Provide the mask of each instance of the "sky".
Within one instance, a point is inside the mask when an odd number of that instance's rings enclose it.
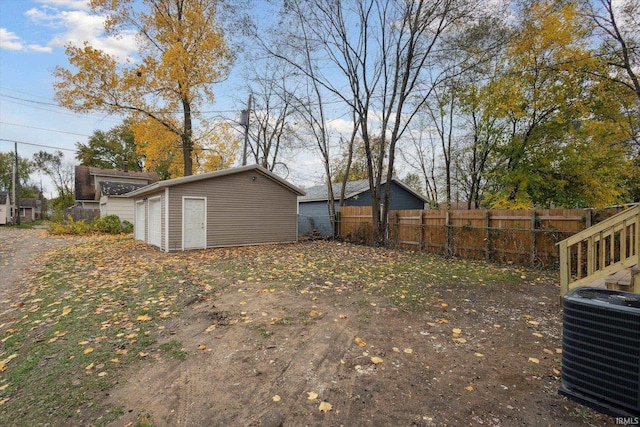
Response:
[[[40,150],[52,152],[59,150],[63,152],[67,161],[75,164],[75,146],[77,142],[86,143],[95,130],[108,130],[122,123],[123,116],[107,115],[103,113],[77,114],[57,105],[54,95],[52,72],[56,66],[68,67],[68,61],[64,51],[66,44],[82,45],[86,41],[93,46],[122,58],[135,54],[136,45],[132,34],[126,34],[120,40],[105,36],[102,30],[103,19],[91,13],[85,0],[0,0],[0,152],[13,152],[16,141],[19,157],[30,158]],[[211,108],[230,120],[238,120],[240,110],[248,95],[240,79],[239,67],[234,67],[228,80],[215,86],[216,104]],[[307,186],[321,183],[321,173],[314,171],[320,163],[305,157],[287,159],[291,170],[289,180],[296,185]],[[53,185],[46,177],[34,173],[31,178],[38,185],[42,184],[45,197],[51,198],[56,196]]]

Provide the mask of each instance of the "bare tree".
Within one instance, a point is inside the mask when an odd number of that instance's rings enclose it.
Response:
[[[422,126],[417,130],[409,134],[408,142],[404,143],[404,147],[399,147],[399,152],[404,162],[417,171],[418,171],[423,182],[427,198],[432,207],[437,206],[438,202],[438,181],[436,176],[437,162],[436,160],[437,146],[433,136],[433,129],[427,126],[424,120],[421,120]]]
[[[432,93],[433,85],[424,84],[426,73],[436,69],[435,61],[440,39],[445,33],[472,16],[474,10],[480,10],[474,2],[458,0],[416,1],[394,0],[357,0],[341,2],[330,0],[305,0],[285,9],[285,14],[296,24],[286,36],[284,44],[304,46],[325,67],[309,70],[306,66],[307,62],[298,62],[275,48],[267,47],[270,53],[289,62],[339,99],[352,111],[365,147],[371,194],[374,238],[377,243],[382,243],[386,234],[388,209],[391,197],[391,186],[387,184],[385,193],[381,194],[383,178],[388,182],[392,180],[397,144],[414,117]],[[376,135],[381,137],[381,144],[371,144]],[[306,43],[298,43],[303,38]]]
[[[602,48],[609,65],[621,71],[621,74],[607,74],[601,76],[613,80],[634,93],[640,102],[640,0],[624,0],[618,3],[613,0],[584,0],[587,17],[595,24],[597,35],[601,38]]]
[[[287,68],[287,64],[280,61],[267,63],[259,72],[255,72],[249,84],[249,90],[253,96],[253,104],[249,129],[250,150],[255,162],[272,171],[279,165],[286,167],[281,161],[281,153],[291,147],[298,138],[293,124],[295,109],[295,80],[291,70]]]

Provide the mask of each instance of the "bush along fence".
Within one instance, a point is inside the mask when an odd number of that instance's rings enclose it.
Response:
[[[558,268],[559,258],[556,243],[613,215],[624,208],[602,209],[556,209],[534,210],[401,210],[389,212],[389,224],[386,240],[388,246],[401,247],[449,256],[456,256],[467,259],[483,259],[488,262],[501,262],[550,268]],[[371,207],[343,207],[339,214],[338,237],[349,241],[368,244],[372,243]]]

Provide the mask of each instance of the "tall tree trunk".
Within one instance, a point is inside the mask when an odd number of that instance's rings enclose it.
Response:
[[[184,124],[182,138],[182,143],[184,162],[184,176],[192,175],[193,171],[192,160],[193,145],[192,134],[192,122],[191,107],[188,99],[183,98],[182,102],[183,106]]]

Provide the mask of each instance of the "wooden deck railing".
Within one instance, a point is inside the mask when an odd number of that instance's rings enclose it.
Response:
[[[640,252],[640,205],[636,205],[558,243],[559,248],[561,296],[572,288],[587,284],[615,273],[620,270],[637,265]]]

